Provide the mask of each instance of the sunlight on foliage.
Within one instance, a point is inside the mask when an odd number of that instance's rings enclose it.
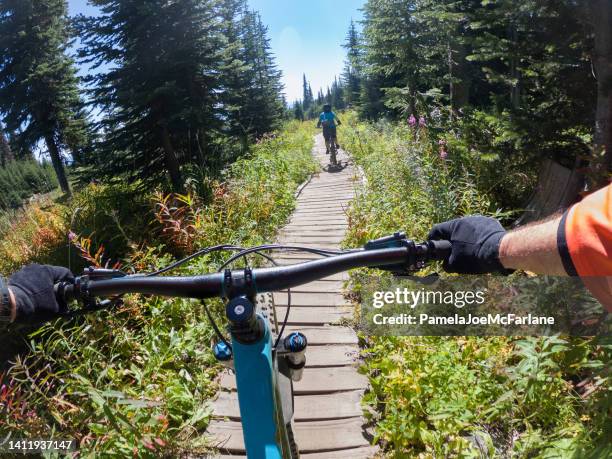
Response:
[[[0,433],[31,437],[48,437],[49,433],[78,440],[82,457],[178,457],[184,454],[204,454],[208,447],[204,434],[211,413],[207,402],[217,389],[214,379],[219,369],[210,349],[213,332],[199,303],[186,300],[127,295],[123,304],[112,311],[103,311],[68,322],[57,321],[31,332],[27,342],[17,339],[12,367],[2,376],[0,395]],[[26,209],[24,213],[28,231],[19,236],[24,246],[33,244],[27,235],[36,235],[52,216],[57,220],[57,235],[65,246],[68,227],[73,228],[73,252],[82,255],[91,263],[105,265],[121,261],[124,269],[153,270],[169,264],[177,254],[220,242],[253,245],[271,239],[293,210],[295,189],[317,166],[310,153],[313,143],[313,126],[291,122],[283,133],[264,139],[253,147],[250,154],[229,168],[213,187],[213,199],[208,203],[196,196],[156,195],[125,200],[129,187],[88,186],[71,208],[44,214],[45,220],[31,217],[43,211]],[[215,270],[220,258],[195,259],[179,270],[177,274],[199,274]],[[25,249],[21,257],[5,267],[8,272],[33,259]],[[209,303],[217,319],[221,320],[222,303],[218,300]],[[157,245],[141,243],[145,235]],[[103,244],[113,249],[105,254]]]
[[[505,337],[400,337],[362,336],[365,362],[360,370],[370,378],[371,390],[364,398],[365,412],[374,425],[375,437],[389,457],[523,457],[609,457],[611,395],[609,369],[612,345],[587,339],[553,337],[516,339]],[[403,229],[411,239],[424,240],[433,224],[453,218],[476,213],[504,218],[515,214],[492,203],[488,190],[499,182],[484,159],[466,150],[448,133],[436,138],[416,121],[402,125],[381,122],[374,124],[358,122],[352,113],[348,113],[340,134],[341,142],[352,154],[365,176],[365,191],[354,201],[349,213],[350,228],[345,243],[350,248],[375,238]],[[360,287],[358,276],[352,275],[352,296],[359,299]]]

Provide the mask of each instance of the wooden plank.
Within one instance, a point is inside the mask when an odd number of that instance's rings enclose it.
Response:
[[[291,289],[291,293],[325,293],[325,288],[320,286],[316,285],[305,284]],[[331,284],[330,290],[338,291],[342,291],[344,287],[344,282],[339,280],[334,280],[332,281],[321,281],[321,283],[327,282]]]
[[[307,348],[306,355],[306,368],[326,367],[337,366],[344,366],[355,365],[358,361],[360,353],[359,349],[357,345],[312,345]]]
[[[302,200],[297,202],[297,210],[303,205],[325,205],[329,206],[330,205],[337,206],[348,207],[350,201],[354,199],[354,195],[337,194],[335,192],[333,195],[328,197],[324,195],[310,194],[304,196]]]
[[[338,223],[331,225],[322,222],[321,224],[313,223],[297,223],[285,226],[284,231],[293,233],[297,232],[318,231],[341,231],[345,232],[348,227],[348,223]]]
[[[322,293],[330,291],[335,291],[339,292],[343,290],[344,286],[344,282],[340,281],[332,280],[321,280],[298,286],[291,289],[291,292],[297,293],[300,292],[304,293],[309,292],[320,292]]]
[[[355,190],[352,190],[336,193],[333,195],[312,191],[307,188],[300,195],[297,200],[298,203],[309,200],[322,200],[336,202],[339,200],[346,199],[348,200],[353,198],[355,194]]]
[[[279,233],[279,237],[284,237],[288,235],[305,237],[312,236],[318,237],[324,234],[328,234],[332,237],[344,237],[346,234],[347,224],[339,224],[335,226],[320,225],[314,224],[299,224],[294,224],[288,225]]]
[[[362,434],[363,421],[359,418],[350,418],[351,419],[303,422],[295,424],[295,438],[301,452],[322,452],[369,446],[369,442]],[[245,452],[241,423],[234,421],[223,421],[213,420],[209,426],[208,431],[212,444],[217,446],[221,452]]]
[[[294,394],[298,395],[303,394],[326,394],[344,391],[357,390],[365,389],[368,384],[367,377],[356,372],[355,368],[351,367],[319,367],[304,369],[302,380],[294,383]],[[236,391],[235,374],[226,372],[222,374],[220,382],[221,387],[227,391]]]
[[[354,183],[344,182],[346,183],[336,184],[331,182],[325,183],[317,182],[311,183],[310,186],[304,189],[300,197],[304,196],[316,196],[318,195],[326,197],[330,197],[339,194],[337,195],[347,196],[354,195],[356,192]]]
[[[296,396],[294,400],[294,421],[299,422],[321,420],[342,419],[362,416],[362,410],[360,402],[363,395],[363,390],[356,390],[326,395],[304,395]],[[218,397],[212,404],[213,411],[215,418],[240,421],[240,414],[238,400],[236,392],[220,392]]]
[[[335,237],[341,236],[344,237],[346,233],[346,227],[343,225],[325,227],[325,225],[322,225],[311,228],[306,228],[300,227],[293,225],[288,225],[279,232],[279,235],[282,236],[286,234],[294,234],[298,236],[319,236],[323,234],[328,234]]]
[[[330,197],[326,197],[314,195],[310,195],[300,199],[298,199],[297,204],[298,207],[302,205],[327,205],[331,204],[336,205],[348,206],[350,202],[354,199],[355,195],[337,195]]]
[[[336,323],[341,319],[351,317],[353,312],[351,308],[329,307],[310,307],[292,306],[289,313],[288,325],[322,325]],[[287,307],[277,307],[276,309],[279,322],[283,321],[286,313]]]
[[[347,272],[343,272],[335,274],[326,277],[318,280],[325,281],[348,281],[349,277]],[[300,262],[299,260],[287,259],[282,259],[274,258],[280,266],[286,266],[295,264]],[[308,260],[301,260],[304,261],[310,261]]]
[[[299,212],[303,212],[318,211],[328,213],[326,212],[345,211],[348,207],[350,203],[337,200],[334,201],[318,203],[301,203],[297,206],[296,211]]]
[[[347,220],[346,216],[337,216],[332,218],[322,215],[302,216],[291,217],[290,224],[320,222],[328,224],[334,223],[335,224],[341,224],[346,222]]]
[[[330,176],[326,174],[324,177],[329,177],[329,180],[313,179],[305,189],[311,190],[324,189],[330,187],[340,188],[344,188],[352,190],[354,186],[354,183],[351,179],[352,177],[346,174],[341,175],[340,173]]]
[[[316,293],[291,293],[291,306],[349,306],[350,304],[341,293]],[[287,305],[288,296],[283,293],[274,293],[274,301],[276,306],[282,306]]]
[[[346,210],[341,208],[340,209],[323,212],[317,210],[307,211],[297,211],[292,214],[291,219],[304,219],[317,218],[321,217],[327,220],[333,219],[337,219],[346,218]]]
[[[289,225],[285,227],[284,232],[286,233],[293,234],[297,233],[304,234],[310,232],[323,233],[327,231],[335,233],[337,232],[341,232],[345,233],[346,229],[348,228],[348,224],[344,223],[333,226],[329,226],[324,224],[319,225],[315,224],[301,224]]]
[[[379,449],[373,446],[366,447],[352,448],[328,452],[320,452],[300,455],[300,459],[344,459],[348,458],[353,459],[366,459],[373,458],[378,453]]]
[[[344,203],[354,199],[355,195],[354,193],[348,193],[344,192],[340,193],[335,193],[331,196],[319,193],[312,193],[308,192],[310,193],[303,194],[297,199],[298,206],[304,203]]]
[[[280,237],[278,243],[281,244],[293,246],[305,246],[309,248],[332,250],[339,250],[343,238],[335,238],[331,237],[326,241],[320,237],[301,237],[293,235],[294,236],[284,236]],[[293,252],[282,252],[285,253],[305,254],[310,252],[298,251]]]

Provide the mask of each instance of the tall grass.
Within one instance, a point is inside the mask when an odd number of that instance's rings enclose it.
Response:
[[[366,412],[375,426],[375,437],[389,457],[609,457],[612,452],[609,445],[611,396],[609,374],[611,346],[591,340],[553,337],[517,339],[502,337],[482,338],[404,337],[363,336],[365,363],[361,369],[369,378],[372,388],[365,398]],[[501,209],[487,191],[501,182],[491,172],[491,166],[450,140],[455,135],[443,132],[435,139],[427,129],[387,123],[359,123],[352,114],[346,114],[340,140],[363,170],[368,185],[350,208],[350,226],[345,244],[352,247],[399,230],[405,230],[410,238],[423,241],[434,223],[474,213],[504,218],[513,215],[512,209]],[[360,292],[359,277],[353,275],[352,289],[358,296]]]
[[[21,437],[69,437],[77,439],[83,457],[174,457],[203,454],[209,446],[203,433],[210,419],[208,401],[217,388],[214,381],[218,368],[210,350],[212,332],[200,303],[180,299],[165,299],[133,295],[126,297],[124,305],[112,311],[104,311],[76,320],[49,324],[29,334],[26,351],[13,356],[13,363],[2,378],[0,418],[0,436],[10,434]],[[293,210],[295,188],[317,167],[311,155],[313,128],[305,124],[292,123],[281,134],[263,140],[253,148],[251,154],[229,168],[222,180],[210,183],[212,200],[208,202],[194,196],[150,197],[148,208],[139,197],[132,209],[141,208],[142,215],[135,215],[136,221],[147,220],[154,223],[140,230],[160,243],[156,246],[129,243],[123,262],[125,267],[149,270],[168,264],[173,256],[187,248],[177,237],[182,231],[163,231],[168,228],[188,228],[189,249],[222,242],[249,245],[269,240]],[[206,258],[193,261],[177,272],[188,274],[210,272],[216,268],[218,259]],[[135,237],[127,222],[116,214],[117,219],[108,218],[120,240],[129,240]],[[77,198],[85,223],[96,219],[88,217],[91,201],[84,195]],[[110,192],[101,188],[88,188],[89,197]],[[211,301],[210,306],[220,320],[220,301]],[[81,237],[78,245],[86,251],[90,238]],[[71,219],[74,214],[63,209],[59,213]],[[89,250],[96,252],[100,243],[94,242]],[[62,231],[72,224],[64,220]],[[176,212],[180,206],[185,207],[179,216]],[[99,207],[95,215],[104,216]],[[106,213],[116,210],[109,206]],[[100,259],[90,252],[92,259]]]

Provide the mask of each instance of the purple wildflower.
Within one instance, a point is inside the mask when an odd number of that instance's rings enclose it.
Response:
[[[422,116],[420,117],[419,118],[419,127],[425,127],[426,125],[426,121],[424,117]]]
[[[410,127],[414,127],[416,124],[416,117],[415,119],[414,115],[410,115],[409,120],[408,118],[408,123]]]

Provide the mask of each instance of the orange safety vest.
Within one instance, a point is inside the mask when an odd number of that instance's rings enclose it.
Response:
[[[606,187],[589,195],[566,211],[561,220],[558,233],[558,247],[565,269],[570,276],[580,276],[584,284],[591,292],[608,310],[612,312],[612,183]]]

